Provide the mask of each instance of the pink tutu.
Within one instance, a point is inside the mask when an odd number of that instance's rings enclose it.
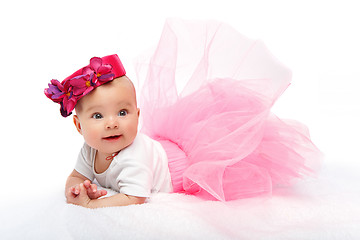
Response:
[[[139,94],[142,120],[142,132],[162,143],[169,158],[169,165],[175,192],[183,192],[200,196],[206,199],[215,199],[224,201],[257,196],[271,193],[273,188],[278,186],[290,185],[294,179],[313,174],[320,164],[321,154],[311,141],[306,127],[300,123],[281,120],[270,112],[272,105],[288,86],[291,78],[291,72],[271,55],[262,42],[246,38],[226,24],[215,22],[201,22],[174,20],[167,20],[159,43],[151,58],[142,59],[137,66],[137,72],[140,80],[141,90]]]

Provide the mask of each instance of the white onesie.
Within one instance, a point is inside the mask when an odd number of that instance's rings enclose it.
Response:
[[[160,143],[140,133],[139,133],[132,144],[119,152],[119,154],[114,158],[106,171],[100,174],[96,173],[94,167],[94,163],[96,154],[96,150],[92,148],[85,143],[80,152],[78,158],[75,168],[75,170],[93,182],[94,177],[101,186],[112,189],[124,194],[139,197],[149,197],[150,193],[159,192],[172,192],[172,185],[168,165],[168,160],[165,152]]]

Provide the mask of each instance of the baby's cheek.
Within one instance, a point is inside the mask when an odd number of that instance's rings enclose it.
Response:
[[[99,142],[101,137],[96,132],[92,131],[84,131],[83,134],[84,139],[87,144],[91,147],[97,149],[98,147]]]

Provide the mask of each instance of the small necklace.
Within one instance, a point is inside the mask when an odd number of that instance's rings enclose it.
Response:
[[[114,158],[115,157],[119,154],[120,151],[117,151],[119,152],[116,152],[105,158],[107,159],[105,160],[112,161]]]

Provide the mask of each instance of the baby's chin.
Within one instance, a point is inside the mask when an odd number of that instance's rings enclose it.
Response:
[[[124,149],[128,146],[130,145],[122,145],[120,146],[113,147],[99,148],[97,149],[95,148],[97,151],[98,152],[104,155],[108,155],[109,156],[115,153],[117,153]]]

